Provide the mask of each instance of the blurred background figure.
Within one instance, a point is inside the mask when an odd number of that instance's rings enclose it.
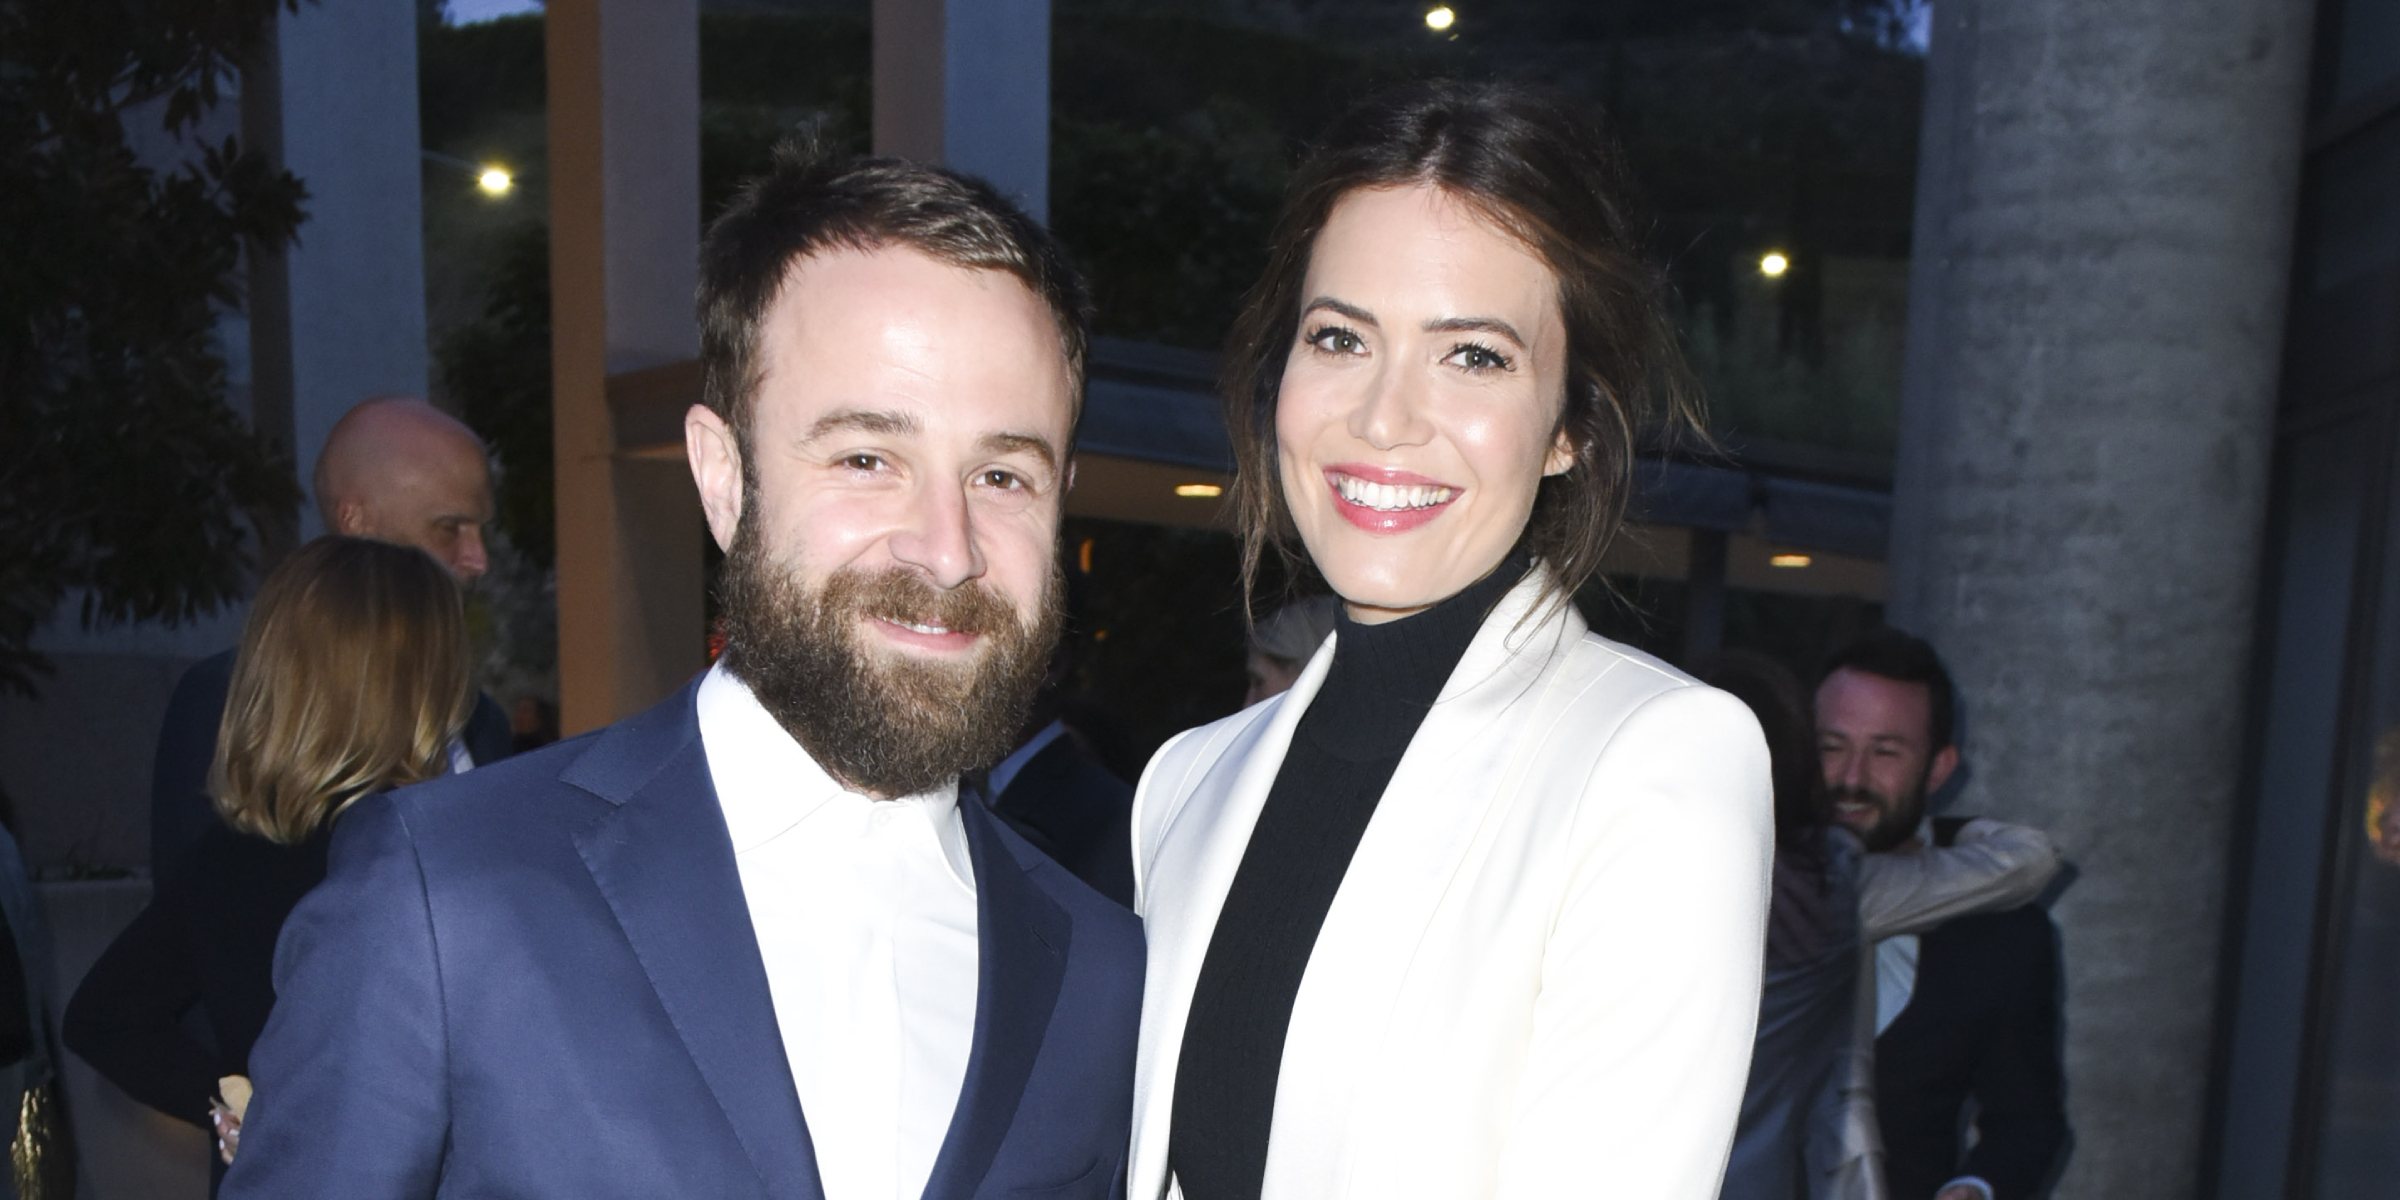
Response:
[[[2037,831],[1995,822],[1930,814],[1927,801],[1959,770],[1955,691],[1941,658],[1926,641],[1889,628],[1869,631],[1836,653],[1814,699],[1825,791],[1836,819],[1858,834],[1869,851],[1861,867],[1861,922],[1873,946],[1871,983],[1862,983],[1858,1021],[1872,1021],[1872,1106],[1877,1113],[1890,1195],[1899,1200],[2018,1200],[2041,1194],[2070,1149],[2062,1050],[2063,989],[2058,933],[2046,910],[2030,902],[2058,870],[2057,850]]]
[[[1773,777],[1776,842],[1763,990],[1750,1072],[1722,1195],[1727,1200],[1778,1200],[1822,1196],[1841,1154],[1838,1142],[1825,1140],[1822,1114],[1837,1106],[1848,1060],[1861,951],[1857,885],[1860,846],[1854,835],[1832,822],[1824,798],[1809,700],[1797,676],[1774,660],[1754,652],[1724,651],[1694,665],[1697,678],[1742,700],[1754,712],[1767,739]]]
[[[1134,897],[1130,821],[1133,787],[1106,768],[1068,708],[1066,688],[1082,638],[1067,635],[1060,640],[1025,723],[1018,747],[986,773],[981,793],[1004,822],[1083,881],[1121,905],[1131,909]]]
[[[27,1091],[50,1085],[55,1103],[57,1070],[50,996],[52,949],[47,922],[11,829],[0,821],[0,1005],[0,1106],[0,1126],[14,1142]],[[0,1196],[17,1197],[13,1172],[0,1169]],[[72,1146],[54,1147],[71,1159]]]
[[[1313,655],[1333,631],[1341,608],[1338,598],[1327,594],[1299,600],[1279,609],[1253,627],[1249,640],[1247,659],[1248,690],[1243,701],[1245,708],[1288,690]]]
[[[453,748],[473,706],[462,599],[456,581],[433,558],[414,548],[337,534],[311,541],[267,576],[246,622],[209,778],[217,819],[159,879],[153,900],[98,959],[67,1007],[63,1038],[96,1070],[141,1102],[220,1135],[227,1159],[238,1139],[238,1112],[220,1123],[220,1079],[248,1075],[248,1057],[275,1000],[270,970],[277,936],[293,905],[324,877],[331,826],[346,806],[363,795],[427,779],[455,769]]]
[[[2366,806],[2367,843],[2372,854],[2385,863],[2400,867],[2400,803],[2395,802],[2400,796],[2400,728],[2388,730],[2377,740],[2374,755],[2374,774]]]
[[[474,582],[489,566],[483,530],[494,514],[491,477],[483,443],[465,425],[421,399],[379,396],[357,404],[333,426],[313,471],[314,493],[326,529],[334,533],[419,548],[440,562],[462,585]],[[215,823],[207,778],[234,668],[234,652],[229,650],[195,663],[178,682],[162,722],[152,776],[151,868],[160,877]],[[491,762],[510,754],[519,740],[508,715],[488,696],[478,694],[461,743],[462,767]]]

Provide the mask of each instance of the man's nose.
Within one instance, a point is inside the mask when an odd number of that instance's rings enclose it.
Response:
[[[1853,750],[1841,750],[1826,758],[1826,781],[1829,786],[1842,787],[1855,787],[1863,782],[1863,756]]]
[[[900,563],[922,570],[933,585],[946,591],[982,574],[986,566],[975,540],[972,515],[963,485],[936,482],[920,488],[911,499],[908,518],[890,540],[891,553]]]
[[[469,525],[462,528],[453,547],[450,562],[451,571],[463,582],[472,582],[488,570],[488,554],[480,527]]]

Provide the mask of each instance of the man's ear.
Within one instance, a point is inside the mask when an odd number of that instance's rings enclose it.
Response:
[[[734,433],[717,413],[703,405],[696,404],[688,408],[684,426],[687,457],[712,536],[722,550],[729,550],[742,514],[743,494],[740,448]]]
[[[345,536],[362,537],[371,536],[371,525],[364,505],[354,500],[345,500],[336,504],[334,511],[334,532]]]
[[[1955,773],[1960,761],[1959,751],[1955,745],[1949,745],[1936,752],[1929,763],[1924,791],[1928,797],[1940,791]]]

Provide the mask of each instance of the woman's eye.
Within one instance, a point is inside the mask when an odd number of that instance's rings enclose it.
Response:
[[[1325,326],[1310,333],[1305,341],[1320,351],[1339,354],[1358,354],[1365,348],[1363,339],[1352,330],[1337,326]]]
[[[1454,348],[1446,360],[1471,371],[1506,370],[1512,366],[1511,359],[1488,346],[1472,343],[1464,343]]]

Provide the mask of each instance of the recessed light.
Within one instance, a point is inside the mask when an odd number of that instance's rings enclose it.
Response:
[[[1188,483],[1176,486],[1174,491],[1177,496],[1188,498],[1214,498],[1222,495],[1223,489],[1221,485],[1210,483]]]
[[[1437,32],[1446,31],[1454,25],[1456,17],[1455,11],[1446,6],[1434,8],[1426,13],[1424,21],[1428,29]]]
[[[1759,269],[1762,274],[1771,278],[1783,276],[1791,265],[1788,256],[1780,252],[1769,252],[1760,258]]]
[[[1770,565],[1777,568],[1805,568],[1811,565],[1812,559],[1810,555],[1797,553],[1779,553],[1771,556],[1769,560]]]

